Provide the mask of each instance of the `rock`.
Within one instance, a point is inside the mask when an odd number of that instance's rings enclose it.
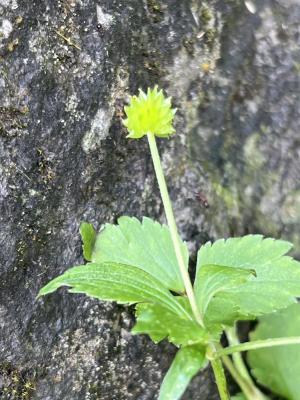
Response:
[[[123,107],[129,94],[157,83],[173,96],[178,111],[176,126],[178,133],[172,140],[159,143],[180,229],[194,256],[198,245],[209,238],[258,232],[290,240],[296,244],[296,255],[300,253],[299,221],[300,217],[299,171],[299,97],[300,69],[298,23],[300,15],[298,0],[256,1],[253,8],[241,0],[212,1],[162,0],[74,0],[40,1],[0,0],[0,268],[1,272],[0,295],[0,399],[85,400],[148,400],[157,398],[160,383],[175,353],[174,347],[164,342],[156,347],[146,336],[132,337],[133,309],[87,299],[79,295],[68,295],[63,290],[37,302],[35,298],[40,287],[68,267],[83,262],[78,226],[84,220],[94,223],[97,228],[121,215],[146,215],[163,220],[163,213],[146,141],[127,141],[122,123]],[[212,373],[207,370],[193,381],[184,399],[218,399]],[[207,196],[210,208],[205,210],[194,196],[199,190]]]

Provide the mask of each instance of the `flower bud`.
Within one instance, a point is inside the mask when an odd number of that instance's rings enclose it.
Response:
[[[142,137],[148,133],[151,133],[160,137],[167,137],[176,131],[175,130],[172,125],[173,120],[176,110],[171,108],[171,98],[166,98],[161,90],[158,91],[158,87],[156,86],[152,89],[148,88],[146,95],[140,88],[138,96],[131,96],[129,106],[124,107],[127,118],[123,122],[129,132],[127,137],[137,139]]]

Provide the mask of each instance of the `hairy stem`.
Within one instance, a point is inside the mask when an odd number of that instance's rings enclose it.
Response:
[[[203,326],[203,321],[197,306],[195,296],[189,275],[188,270],[183,257],[180,240],[174,215],[165,179],[163,172],[161,163],[158,151],[154,134],[148,133],[147,135],[155,171],[160,191],[171,236],[177,260],[179,268],[184,284],[187,295],[194,315],[198,323]]]
[[[253,350],[277,346],[290,345],[300,344],[300,337],[287,337],[283,338],[272,338],[268,339],[242,343],[242,344],[231,346],[218,350],[215,354],[216,358],[231,354],[238,352]]]

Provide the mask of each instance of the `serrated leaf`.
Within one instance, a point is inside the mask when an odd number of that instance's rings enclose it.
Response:
[[[300,263],[284,255],[293,246],[288,242],[268,238],[264,239],[262,235],[248,235],[241,238],[233,238],[225,240],[219,240],[212,244],[210,242],[201,247],[198,254],[198,262],[197,269],[201,269],[204,265],[219,265],[247,270],[251,269],[256,271],[256,278],[251,279],[229,292],[220,293],[215,296],[208,308],[207,313],[210,314],[210,309],[219,296],[222,298],[223,304],[229,302],[238,306],[239,319],[252,318],[284,308],[296,301],[295,297],[300,295]],[[224,319],[230,319],[224,313]],[[230,308],[225,306],[225,310]]]
[[[195,346],[182,347],[177,353],[170,368],[167,373],[160,389],[159,400],[176,400],[180,399],[192,378],[203,368],[208,364],[205,357],[205,349],[198,345],[193,345]]]
[[[141,223],[138,219],[124,216],[118,219],[118,225],[106,224],[103,231],[97,237],[94,250],[92,257],[92,261],[98,263],[109,261],[133,265],[149,273],[161,282],[166,288],[179,293],[184,293],[184,286],[179,269],[169,230],[167,226],[158,223],[148,218],[144,217]],[[186,267],[188,267],[188,251],[185,243],[181,242],[181,246],[185,261]]]
[[[290,243],[285,241],[272,239],[273,238],[265,238],[261,235],[245,235],[247,236],[217,240],[214,243],[208,242],[200,248],[199,253],[198,262],[199,266],[210,264],[253,269],[258,266],[258,267],[280,258],[290,250],[294,246]]]
[[[114,301],[123,304],[131,304],[141,302],[150,302],[162,304],[169,310],[180,316],[187,313],[172,294],[156,279],[149,274],[135,267],[111,262],[107,262],[101,264],[89,263],[83,266],[74,267],[68,270],[63,274],[52,280],[39,291],[39,297],[53,292],[62,286],[70,286],[69,292],[74,293],[83,293],[91,297],[97,298],[101,300]]]
[[[205,330],[193,319],[183,315],[180,317],[176,314],[163,306],[159,304],[142,303],[136,306],[136,324],[132,330],[132,334],[148,334],[155,343],[157,343],[166,338],[171,342],[178,346],[185,345],[183,346],[190,345],[197,343],[207,344],[210,338],[210,334]]]
[[[92,260],[92,253],[94,246],[96,238],[96,232],[92,224],[84,222],[82,222],[80,226],[80,234],[82,239],[83,245],[82,244],[83,252],[83,253],[85,260],[90,261]]]
[[[197,303],[201,314],[204,317],[208,306],[213,297],[217,295],[218,293],[227,292],[236,288],[244,283],[251,278],[255,277],[255,271],[250,269],[248,270],[217,265],[203,265],[202,267],[197,269],[197,272],[194,286]]]
[[[248,361],[252,371],[253,375],[257,378],[258,382],[280,395],[289,400],[299,400],[300,388],[300,345],[286,345],[254,350],[248,352]],[[272,338],[295,336],[300,336],[300,304],[294,304],[286,309],[260,318],[259,323],[254,332],[250,334],[251,340],[260,340]]]

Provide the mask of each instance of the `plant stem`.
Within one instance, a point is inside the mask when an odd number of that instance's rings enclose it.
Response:
[[[232,357],[233,359],[234,364],[236,368],[244,379],[252,383],[253,383],[251,378],[245,365],[241,355],[240,352],[236,352],[238,353],[234,353]],[[228,339],[228,341],[231,346],[239,345],[240,343],[238,338],[236,334],[236,328],[235,326],[232,328],[230,328],[225,331]]]
[[[185,288],[194,316],[199,324],[204,327],[203,319],[198,309],[194,292],[186,264],[185,263],[182,251],[181,244],[175,219],[163,171],[158,151],[154,134],[148,133],[147,135],[151,154],[157,179],[161,195],[169,228],[178,264]],[[222,363],[220,359],[212,357],[211,362],[220,396],[220,400],[230,400],[227,385]],[[212,342],[209,346],[209,353],[214,354],[216,350],[214,345]]]
[[[222,356],[222,361],[225,366],[230,373],[233,378],[239,386],[242,391],[247,399],[248,400],[263,400],[266,398],[262,396],[261,396],[256,393],[253,393],[252,389],[249,387],[248,382],[244,380],[244,379],[239,373],[236,369],[229,356]]]
[[[277,346],[290,345],[300,344],[300,337],[286,337],[284,338],[272,338],[263,340],[259,340],[250,342],[246,342],[238,345],[230,346],[226,348],[218,350],[215,354],[216,358],[231,354],[238,352],[253,350]]]
[[[216,381],[220,397],[221,400],[230,400],[229,392],[228,392],[226,379],[222,363],[220,359],[214,359],[214,354],[216,350],[214,344],[211,343],[208,348],[207,355],[211,363]]]
[[[183,257],[180,240],[174,215],[165,179],[163,172],[161,163],[158,151],[154,134],[148,133],[147,135],[151,154],[157,179],[166,216],[178,264],[185,288],[191,307],[193,313],[197,321],[202,327],[204,326],[203,321],[198,309],[193,289],[189,275],[188,270]]]
[[[250,390],[251,399],[256,399],[258,400],[266,398],[263,394],[256,386],[250,375],[240,352],[237,352],[232,355],[234,365],[237,371],[247,384]],[[232,346],[240,344],[236,331],[236,326],[233,327],[226,330],[226,334],[230,345]]]

